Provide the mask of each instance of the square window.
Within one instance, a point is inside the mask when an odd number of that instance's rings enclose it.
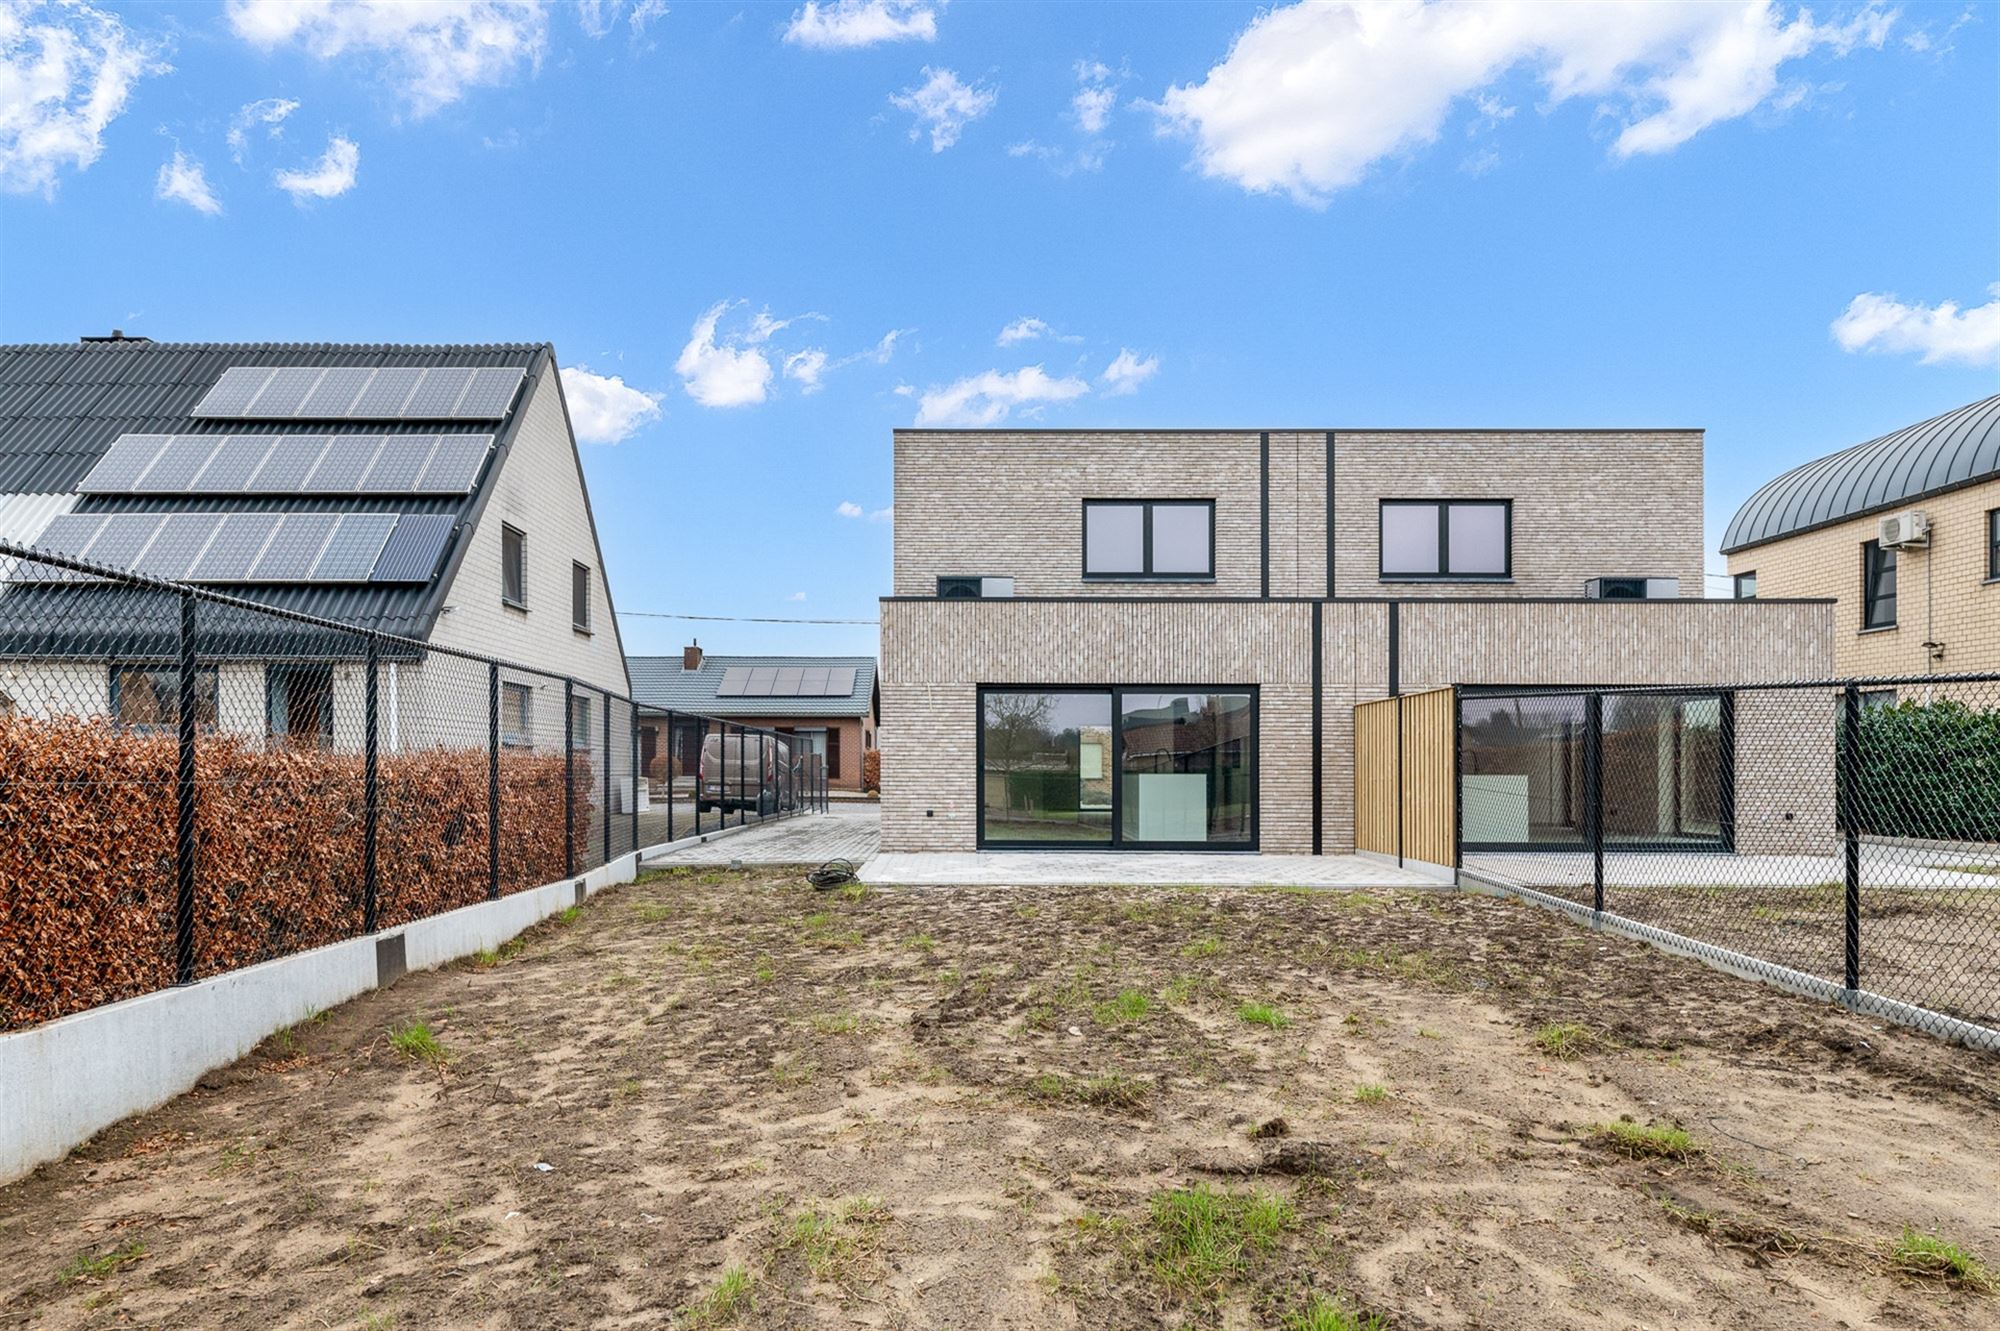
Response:
[[[509,525],[502,524],[502,579],[503,601],[513,606],[525,609],[525,533]]]
[[[1755,599],[1757,592],[1757,573],[1753,570],[1734,575],[1732,583],[1734,599],[1743,600]]]
[[[1092,500],[1084,503],[1084,577],[1120,580],[1208,580],[1214,577],[1213,546],[1214,506],[1213,500]]]
[[[1380,506],[1380,576],[1385,579],[1481,580],[1511,577],[1511,500],[1418,500],[1384,499]]]

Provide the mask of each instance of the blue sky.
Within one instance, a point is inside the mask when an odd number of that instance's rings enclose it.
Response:
[[[620,611],[872,619],[890,567],[890,430],[922,421],[1099,426],[1705,426],[1710,547],[1740,500],[1779,469],[1994,392],[2000,361],[2000,40],[1993,11],[1950,6],[1313,4],[1034,5],[847,0],[821,5],[602,3],[83,5],[0,0],[0,340],[63,340],[116,327],[166,340],[553,341],[564,367]],[[692,631],[713,651],[872,651],[872,627],[689,623],[626,617],[628,650],[673,651]]]

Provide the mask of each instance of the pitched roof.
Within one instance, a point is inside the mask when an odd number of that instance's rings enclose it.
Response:
[[[7,522],[0,538],[32,542],[24,524],[57,510],[63,501],[17,497],[70,495],[115,441],[123,434],[321,433],[327,425],[305,420],[230,420],[196,418],[189,413],[228,368],[248,366],[363,367],[518,367],[534,380],[552,363],[552,350],[543,343],[422,345],[298,343],[163,343],[125,340],[0,346],[0,514]],[[499,424],[462,427],[495,432],[496,445],[470,492],[463,495],[250,496],[85,494],[69,502],[73,512],[240,511],[430,513],[452,517],[452,533],[428,583],[244,584],[223,588],[246,599],[418,638],[428,635],[469,527],[489,493],[528,394],[522,393]],[[117,623],[121,598],[131,600],[134,618],[144,620],[143,596],[128,588],[101,586],[103,624]],[[0,618],[0,632],[29,631],[30,588],[15,588],[13,614]],[[436,422],[382,421],[347,428],[384,434],[436,432]]]
[[[700,669],[684,671],[681,656],[628,656],[627,665],[635,701],[643,707],[658,710],[682,710],[724,717],[861,717],[873,710],[876,682],[875,658],[842,656],[704,656]],[[732,667],[841,667],[854,669],[854,687],[848,695],[834,697],[716,696],[726,670]]]
[[[1721,546],[1726,554],[1802,532],[1908,504],[1941,492],[2000,477],[2000,395],[1996,395],[1796,467],[1765,484],[1742,505],[1727,528]]]

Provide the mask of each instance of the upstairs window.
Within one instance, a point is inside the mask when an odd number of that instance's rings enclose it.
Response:
[[[1388,499],[1380,502],[1380,576],[1384,579],[1479,580],[1511,577],[1511,500],[1416,500]]]
[[[2000,580],[2000,508],[1987,512],[1987,577],[1991,580]]]
[[[574,629],[587,633],[591,631],[591,570],[581,563],[572,563],[572,620]]]
[[[1733,575],[1733,599],[1744,600],[1755,599],[1757,592],[1757,576],[1755,570]]]
[[[502,584],[503,600],[506,604],[525,609],[525,533],[511,526],[502,524]]]
[[[1206,580],[1214,578],[1213,550],[1214,506],[1213,500],[1089,500],[1084,503],[1084,577],[1088,579],[1131,580]]]
[[[1894,627],[1897,621],[1896,592],[1897,552],[1893,549],[1883,549],[1876,540],[1863,543],[1863,597],[1864,609],[1862,625],[1863,630]]]

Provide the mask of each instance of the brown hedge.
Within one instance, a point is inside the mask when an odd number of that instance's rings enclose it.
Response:
[[[0,1030],[27,1025],[160,988],[173,982],[177,741],[173,734],[138,734],[97,721],[0,718]],[[204,731],[198,749],[195,957],[197,975],[211,975],[358,934],[362,925],[364,761],[359,753],[264,747],[260,740]],[[384,755],[378,761],[378,927],[388,927],[485,899],[488,889],[488,752],[477,747]],[[563,757],[506,752],[500,762],[501,889],[512,892],[564,876]],[[578,859],[589,864],[590,764],[576,756]]]
[[[866,749],[863,756],[861,776],[861,789],[868,793],[880,793],[880,753],[878,749]]]

